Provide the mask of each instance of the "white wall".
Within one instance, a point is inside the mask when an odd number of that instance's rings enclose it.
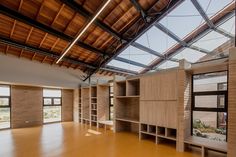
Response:
[[[28,85],[50,86],[68,88],[76,88],[82,82],[80,78],[82,74],[80,70],[75,70],[70,68],[60,67],[55,65],[53,66],[47,64],[43,64],[35,61],[31,61],[26,59],[20,58],[15,57],[15,56],[0,54],[0,82],[3,83],[23,84]]]

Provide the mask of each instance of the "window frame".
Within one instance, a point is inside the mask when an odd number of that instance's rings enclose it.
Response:
[[[9,91],[10,95],[8,96],[0,96],[0,98],[7,98],[8,100],[8,106],[0,106],[0,108],[9,108],[10,110],[10,126],[6,128],[0,128],[0,130],[11,129],[12,117],[11,110],[12,112],[11,108],[12,104],[11,106],[11,85],[4,84],[0,84],[0,88],[2,86],[8,86],[9,87]]]
[[[229,74],[228,70],[223,70],[225,71],[218,71],[203,73],[193,74],[191,78],[191,136],[193,136],[193,113],[194,111],[207,112],[213,112],[217,113],[217,128],[218,126],[218,113],[226,113],[226,141],[227,143],[228,133],[228,89],[229,83],[228,85]],[[215,73],[219,73],[222,72],[227,72],[226,78],[227,76],[227,82],[223,82],[217,83],[217,91],[200,91],[194,92],[194,77],[195,75],[199,75]],[[195,96],[206,96],[209,95],[216,95],[217,97],[217,105],[216,109],[215,107],[211,108],[207,107],[195,107]],[[218,108],[219,100],[219,96],[222,96],[220,95],[224,95],[225,98],[224,103],[224,108]],[[223,83],[221,84],[226,83],[227,85],[227,90],[219,90],[219,84]]]
[[[48,97],[46,96],[45,98],[43,94],[42,100],[43,98],[42,104],[43,102],[43,113],[42,111],[43,117],[42,115],[43,120],[43,124],[47,124],[54,123],[62,122],[62,93],[62,89],[47,88],[43,88],[44,91],[44,89],[55,90],[60,90],[61,92],[61,96],[59,97]],[[44,107],[58,107],[56,106],[61,107],[61,113],[60,111],[61,119],[61,120],[57,121],[49,122],[45,122],[44,119]],[[44,99],[51,99],[51,103],[52,101],[51,105],[45,105],[45,101]],[[60,99],[60,104],[54,104],[54,99]]]

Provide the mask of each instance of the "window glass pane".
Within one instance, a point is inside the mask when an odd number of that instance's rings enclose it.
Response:
[[[0,106],[9,106],[9,98],[0,98]]]
[[[154,26],[153,26],[136,41],[136,42],[141,44],[158,52],[162,54],[171,47],[176,44],[178,43],[173,39],[160,30]]]
[[[200,95],[202,96],[198,95],[200,96],[195,96],[195,107],[210,108],[224,108],[225,106],[225,96],[223,95]]]
[[[194,6],[191,2],[191,0],[186,0],[176,8],[160,21],[160,23],[173,32],[178,36],[181,38],[183,38],[188,34],[190,33],[195,29],[201,24],[205,21],[203,19],[201,16]]]
[[[151,54],[141,50],[132,46],[130,46],[122,52],[119,56],[119,57],[123,58],[137,62],[147,65],[153,61],[155,59],[157,59],[157,57]]]
[[[0,85],[0,96],[10,96],[10,87],[8,86],[4,86]]]
[[[10,108],[9,107],[7,108],[0,108],[0,129],[9,128],[10,128]]]
[[[129,64],[115,60],[112,60],[112,61],[108,63],[108,65],[120,68],[134,71],[138,72],[142,70],[144,68],[136,66],[135,66],[131,64]]]
[[[52,105],[52,99],[50,98],[44,98],[44,105]]]
[[[227,114],[223,112],[218,112],[220,113],[214,112],[210,112],[194,111],[193,114],[193,135],[196,136],[209,139],[211,140],[220,141],[226,141],[226,120]]]
[[[170,61],[165,61],[165,62],[158,66],[157,69],[165,69],[177,67],[179,66],[179,63]]]
[[[205,11],[209,18],[210,17],[211,17],[217,13],[230,3],[234,1],[235,0],[198,0],[198,1],[202,7],[204,11]]]
[[[44,123],[55,122],[61,121],[61,106],[44,106],[43,114],[44,118]]]
[[[220,28],[234,35],[235,35],[235,16],[232,17],[220,25],[219,24],[219,28]]]
[[[196,62],[201,58],[207,54],[205,54],[200,52],[189,48],[185,48],[185,49],[181,51],[177,54],[174,56],[173,57],[173,58],[181,60],[182,59],[184,59],[192,63]]]
[[[54,105],[61,105],[61,99],[55,98],[52,100],[54,101]]]
[[[193,79],[194,89],[193,91],[195,92],[206,91],[212,91],[227,90],[227,72],[220,72],[216,73],[210,73],[206,74],[194,75]],[[222,87],[219,87],[220,86]]]
[[[220,46],[229,40],[229,38],[214,31],[211,31],[211,32],[207,34],[193,44],[193,45],[198,47],[203,48],[209,51],[212,51]]]
[[[43,97],[61,97],[61,90],[53,89],[43,89]]]

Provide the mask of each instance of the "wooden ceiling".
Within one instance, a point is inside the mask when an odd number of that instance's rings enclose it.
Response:
[[[106,1],[104,0],[19,0],[1,0],[0,9],[0,52],[17,56],[20,58],[26,58],[30,60],[52,65],[56,64],[56,61],[62,53],[65,48],[81,29],[96,12],[99,7]],[[132,40],[137,34],[137,29],[139,30],[143,27],[145,27],[145,22],[138,10],[130,0],[112,0],[112,1],[98,18],[94,24],[92,24],[77,44],[73,46],[63,61],[59,63],[59,66],[64,66],[70,68],[79,69],[89,74],[92,70],[105,75],[111,75],[117,73],[113,71],[106,71],[104,70],[96,71],[101,64],[105,63],[117,53],[117,49],[124,46],[125,42]],[[142,9],[151,13],[158,13],[164,9],[169,4],[169,0],[137,0]]]

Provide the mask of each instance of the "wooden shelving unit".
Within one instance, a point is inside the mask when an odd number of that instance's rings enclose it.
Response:
[[[90,86],[90,125],[93,126],[97,126],[97,86]]]
[[[79,88],[78,90],[79,102],[78,100],[79,105],[78,103],[78,107],[79,113],[78,111],[79,115],[79,122],[82,123],[82,95],[81,88]]]
[[[82,87],[81,91],[82,97],[81,103],[83,104],[81,104],[82,110],[82,123],[85,124],[90,124],[90,108],[89,110],[90,106],[90,88],[88,87]]]
[[[176,129],[169,128],[158,126],[146,124],[141,123],[140,126],[140,130],[139,134],[140,139],[145,139],[148,138],[149,140],[151,135],[153,140],[154,138],[155,140],[155,142],[156,144],[161,142],[161,140],[166,139],[174,141],[176,141],[177,137],[177,133]]]
[[[115,106],[115,121],[114,119],[115,125],[115,130],[116,132],[121,131],[125,131],[138,133],[139,131],[139,100],[140,86],[139,79],[130,79],[123,81],[115,82],[115,102],[114,100]]]

